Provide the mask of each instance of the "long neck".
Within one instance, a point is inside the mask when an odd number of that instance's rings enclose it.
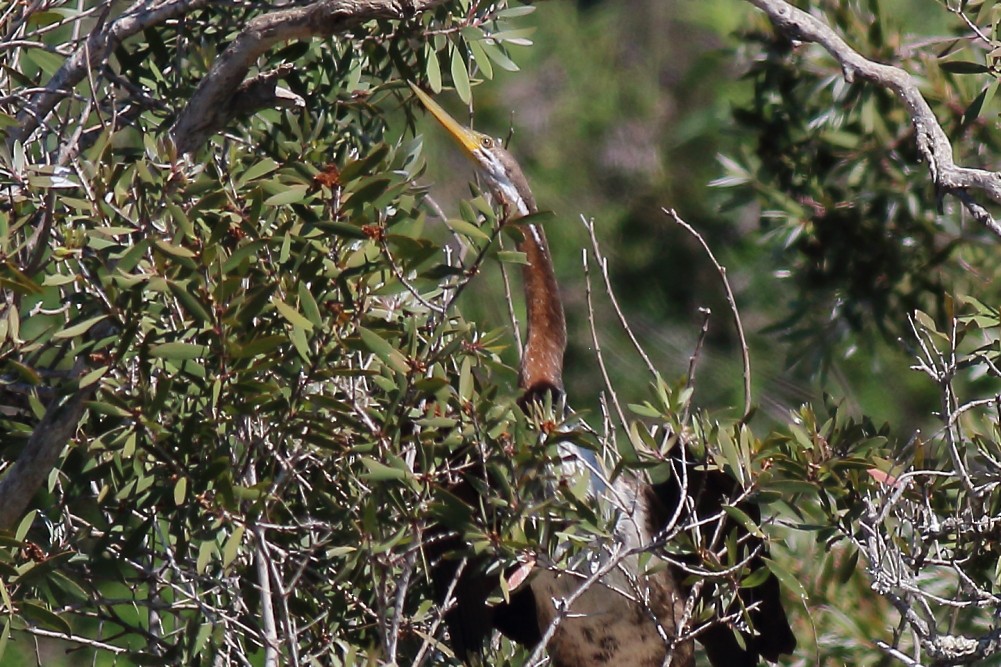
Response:
[[[519,385],[524,391],[523,400],[543,396],[547,391],[562,392],[563,357],[566,346],[566,330],[565,317],[551,257],[545,236],[541,228],[533,224],[523,226],[523,237],[519,244],[519,249],[526,254],[527,263],[523,268],[523,278],[527,315],[527,341],[521,361],[519,372]]]

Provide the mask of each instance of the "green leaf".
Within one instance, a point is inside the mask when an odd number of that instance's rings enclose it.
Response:
[[[498,251],[497,256],[498,260],[504,263],[527,265],[528,263],[527,257],[525,253],[520,251]]]
[[[740,585],[741,588],[753,588],[762,584],[767,581],[771,573],[766,567],[759,567],[741,580]]]
[[[170,243],[163,240],[157,240],[154,244],[156,248],[165,253],[172,256],[182,258],[193,258],[197,255],[193,251]]]
[[[173,494],[173,499],[176,507],[182,507],[185,502],[187,491],[187,478],[183,476],[179,478],[174,487]]]
[[[491,39],[497,42],[504,42],[519,46],[530,46],[534,43],[528,37],[535,32],[535,27],[528,27],[517,29],[507,30],[496,32],[490,35]]]
[[[663,415],[660,411],[655,409],[648,402],[643,404],[628,404],[629,410],[638,415],[658,419],[662,419]]]
[[[362,204],[373,202],[383,194],[391,184],[390,179],[382,177],[367,177],[359,181],[360,186],[355,190],[350,193],[346,199],[346,204],[356,207]]]
[[[389,152],[389,147],[386,143],[381,143],[375,146],[369,154],[364,157],[347,164],[340,172],[341,182],[345,184],[362,176],[369,173],[381,162],[385,159]]]
[[[277,193],[263,201],[264,206],[284,206],[295,203],[299,203],[305,200],[307,196],[307,185],[292,185],[284,187],[282,191]]]
[[[41,375],[33,368],[13,359],[7,359],[7,364],[14,369],[21,380],[33,385],[38,385],[42,383]]]
[[[805,589],[798,579],[780,565],[770,558],[762,557],[769,571],[773,573],[783,586],[784,586],[792,592],[799,598],[803,600],[807,599],[807,593]]]
[[[78,584],[61,571],[57,570],[49,574],[48,580],[54,584],[59,588],[74,598],[80,601],[87,601],[92,599],[90,594],[86,591]]]
[[[79,388],[85,388],[98,381],[108,372],[109,368],[108,366],[102,366],[91,371],[84,375],[80,380],[78,384]]]
[[[536,7],[532,5],[524,5],[522,6],[508,7],[496,13],[496,19],[508,19],[520,17],[533,13],[536,9]]]
[[[200,544],[196,564],[196,571],[200,574],[204,574],[212,557],[219,551],[214,541],[210,540],[206,540]]]
[[[199,324],[203,324],[211,320],[208,310],[195,295],[191,292],[189,288],[181,284],[168,280],[167,283],[171,292],[185,308],[190,315],[192,315]]]
[[[9,642],[10,636],[10,630],[11,624],[8,622],[3,625],[2,633],[0,633],[0,662],[2,660]],[[9,597],[6,593],[6,588],[1,581],[0,584],[0,589],[4,590],[3,598],[6,608],[10,609],[11,607]]]
[[[497,44],[485,39],[481,44],[484,51],[493,62],[506,71],[514,72],[519,71],[519,67],[507,56]]]
[[[70,625],[66,621],[43,605],[34,601],[22,600],[19,604],[19,609],[21,613],[26,619],[55,631],[69,635],[72,633]]]
[[[209,348],[207,346],[189,343],[177,342],[170,342],[151,346],[150,353],[153,357],[171,360],[192,360],[204,358],[208,355]]]
[[[387,341],[372,330],[362,327],[358,327],[358,332],[365,346],[383,362],[395,370],[405,373],[410,369],[403,354],[395,348]]]
[[[457,93],[462,101],[466,104],[470,103],[472,98],[466,63],[456,48],[451,51],[451,71],[453,84]]]
[[[37,510],[31,510],[25,515],[19,523],[14,536],[14,539],[19,542],[23,541],[37,514]]]
[[[991,86],[986,86],[964,111],[960,123],[961,127],[965,127],[978,118],[981,112],[983,105]]]
[[[327,555],[333,557],[338,557],[346,555],[355,552],[359,549],[357,547],[349,546],[339,546],[337,547],[333,547],[327,550]]]
[[[235,528],[233,532],[227,540],[223,548],[223,567],[226,568],[234,561],[239,552],[245,531],[245,526],[241,524]]]
[[[477,226],[464,220],[458,219],[449,219],[445,221],[447,226],[455,232],[473,238],[479,238],[486,241],[490,240],[490,236],[485,233]]]
[[[403,480],[408,477],[408,473],[404,470],[388,466],[371,458],[363,457],[361,460],[362,464],[369,470],[360,476],[364,479],[377,482],[396,480]]]
[[[973,74],[986,73],[990,71],[988,67],[984,64],[965,61],[952,61],[948,62],[940,63],[941,70],[957,74]]]
[[[299,326],[293,326],[289,332],[289,339],[292,343],[296,351],[304,362],[309,363],[311,358],[309,344],[306,334],[306,329]]]
[[[426,63],[427,61],[426,75],[427,81],[429,86],[434,93],[440,93],[442,89],[442,78],[440,64],[437,53],[430,42],[425,45]]]
[[[10,263],[0,264],[0,285],[8,286],[20,292],[27,294],[40,294],[42,291],[38,284],[22,272],[15,266]]]
[[[53,336],[54,339],[65,339],[75,337],[85,333],[95,324],[107,318],[107,315],[101,315],[84,321],[55,333]]]
[[[256,163],[247,169],[240,177],[237,184],[241,186],[251,181],[259,178],[279,168],[279,164],[270,158],[266,158]]]
[[[548,210],[540,210],[521,217],[510,220],[507,224],[509,225],[520,226],[530,224],[541,224],[555,219],[556,217],[555,212]]]
[[[271,302],[285,319],[291,324],[296,327],[309,331],[313,330],[313,324],[305,317],[295,309],[277,297],[272,297]]]
[[[493,65],[483,48],[480,41],[466,40],[471,54],[482,75],[487,79],[493,79]]]
[[[328,231],[336,235],[356,239],[367,239],[368,237],[361,228],[353,224],[337,222],[321,222],[316,226],[324,231]]]
[[[51,77],[63,64],[64,58],[58,54],[49,52],[38,48],[33,48],[22,52],[24,57],[39,67],[47,76]]]
[[[723,508],[727,515],[728,515],[739,523],[752,535],[758,538],[764,539],[765,535],[751,518],[751,517],[738,507],[731,505],[724,505]]]
[[[245,345],[235,348],[232,352],[233,357],[239,359],[248,358],[263,354],[268,354],[280,347],[286,340],[286,336],[276,335],[258,337],[253,339]]]

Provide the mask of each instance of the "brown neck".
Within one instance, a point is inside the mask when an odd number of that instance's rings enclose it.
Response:
[[[562,375],[564,354],[567,340],[564,312],[552,260],[544,233],[538,225],[527,223],[518,227],[523,235],[517,248],[526,255],[527,264],[523,268],[523,282],[527,314],[527,340],[519,368],[519,385],[523,392],[520,402],[523,407],[550,392],[555,397],[563,391]],[[503,190],[494,193],[513,219],[538,211],[534,198],[522,171],[511,154],[499,147],[493,153],[501,162],[515,192],[513,200],[510,192]]]
[[[562,377],[563,357],[566,346],[566,331],[565,318],[557,281],[545,236],[541,228],[533,224],[523,226],[523,237],[518,247],[525,254],[528,263],[523,268],[523,278],[527,315],[527,341],[521,361],[519,372],[519,386],[524,390],[523,401],[543,396],[547,391],[562,392],[563,386]]]

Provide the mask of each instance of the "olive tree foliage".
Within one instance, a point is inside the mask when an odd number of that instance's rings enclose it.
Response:
[[[406,132],[412,109],[407,79],[441,89],[443,74],[468,101],[471,73],[514,66],[505,50],[522,7],[432,2],[211,3],[197,0],[134,3],[66,2],[11,3],[0,16],[3,37],[0,256],[3,307],[0,317],[0,426],[4,464],[0,651],[24,651],[40,637],[67,638],[69,650],[170,664],[354,664],[370,660],[416,664],[446,660],[440,609],[431,600],[421,545],[429,521],[471,522],[478,512],[449,498],[455,452],[474,442],[513,485],[489,496],[500,522],[519,481],[545,452],[515,445],[534,441],[511,391],[514,374],[497,356],[508,335],[464,321],[453,305],[485,261],[497,261],[499,226],[481,197],[463,210],[466,219],[431,223],[417,179],[423,168],[421,140]],[[494,536],[481,533],[476,544],[496,549]],[[524,542],[544,543],[530,526]]]

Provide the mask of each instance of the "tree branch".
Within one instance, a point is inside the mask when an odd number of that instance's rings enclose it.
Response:
[[[65,444],[74,433],[83,414],[84,404],[92,392],[86,388],[69,396],[54,399],[35,429],[17,460],[0,481],[0,529],[11,529],[20,518],[37,490],[46,479],[57,460]]]
[[[290,63],[285,63],[275,69],[263,72],[247,80],[237,88],[233,96],[231,106],[234,114],[245,113],[249,114],[259,109],[268,108],[305,108],[305,101],[302,97],[287,89],[277,86],[278,81],[288,75],[295,67]]]
[[[137,0],[125,12],[112,22],[97,26],[87,39],[60,67],[42,90],[31,97],[17,116],[18,126],[11,133],[11,139],[25,141],[59,102],[63,99],[87,76],[87,72],[99,69],[113,50],[124,40],[152,26],[182,15],[208,4],[209,0],[169,0],[151,7],[151,0]]]
[[[240,107],[241,100],[236,94],[255,60],[278,42],[326,37],[343,32],[371,19],[402,19],[441,4],[446,0],[319,0],[310,5],[277,11],[254,18],[218,58],[172,127],[171,134],[180,153],[191,152],[200,146],[213,134],[225,126],[234,116],[254,110]]]
[[[939,190],[957,196],[976,219],[997,235],[1001,237],[1001,226],[987,209],[972,199],[967,191],[971,189],[981,190],[994,202],[1001,203],[1001,174],[993,171],[959,166],[954,162],[952,145],[911,75],[900,68],[875,62],[864,57],[851,47],[825,23],[783,0],[746,0],[766,13],[776,29],[791,39],[819,44],[841,65],[845,81],[851,83],[859,77],[892,91],[898,95],[906,106],[916,133],[916,140],[919,151],[928,164],[933,182]]]

